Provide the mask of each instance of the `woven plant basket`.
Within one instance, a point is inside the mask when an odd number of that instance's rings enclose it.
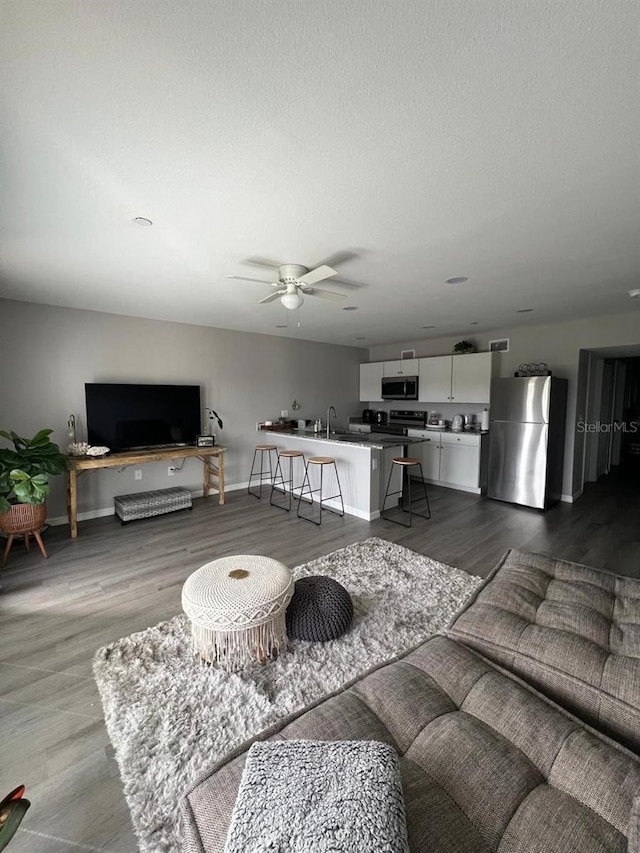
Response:
[[[4,512],[0,513],[0,531],[7,535],[12,535],[28,533],[38,530],[45,525],[47,513],[46,502],[41,504],[18,504],[12,505],[10,509]]]

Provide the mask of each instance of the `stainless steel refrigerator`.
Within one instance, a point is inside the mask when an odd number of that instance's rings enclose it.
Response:
[[[488,482],[487,495],[491,498],[543,509],[558,501],[562,490],[567,388],[567,380],[539,376],[516,378],[494,379],[491,386]]]

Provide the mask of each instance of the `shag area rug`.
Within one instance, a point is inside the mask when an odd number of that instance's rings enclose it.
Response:
[[[179,853],[181,833],[179,802],[186,789],[209,767],[247,739],[336,689],[373,667],[414,646],[442,628],[479,584],[481,579],[380,538],[371,538],[292,569],[295,578],[321,573],[333,577],[348,589],[355,605],[352,631],[340,638],[326,643],[291,641],[289,651],[266,665],[254,664],[239,674],[228,674],[216,668],[203,666],[191,650],[188,620],[182,615],[106,646],[95,654],[93,669],[104,708],[106,724],[119,767],[141,853]]]

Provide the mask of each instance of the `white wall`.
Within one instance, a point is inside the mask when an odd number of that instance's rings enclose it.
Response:
[[[521,362],[546,362],[556,376],[566,378],[569,382],[563,484],[563,497],[568,498],[580,492],[583,433],[576,433],[577,420],[584,420],[585,410],[578,403],[577,383],[580,349],[629,346],[640,343],[640,312],[637,305],[631,304],[627,313],[554,324],[530,325],[494,330],[488,333],[464,335],[465,339],[472,340],[480,351],[488,349],[489,340],[510,337],[510,352],[496,355],[498,376],[511,376]],[[401,350],[416,349],[416,358],[451,353],[453,346],[462,336],[411,340],[395,344],[370,348],[370,362],[399,358]],[[574,473],[574,451],[576,469]]]
[[[216,409],[224,421],[224,430],[215,429],[218,443],[228,445],[225,476],[229,485],[247,482],[254,445],[261,439],[254,429],[258,420],[278,418],[282,409],[289,409],[291,417],[326,417],[327,406],[334,405],[338,413],[338,423],[346,426],[348,417],[359,413],[358,390],[359,362],[367,360],[367,350],[276,337],[12,301],[0,300],[0,426],[27,436],[44,427],[54,428],[54,439],[63,449],[67,443],[66,428],[69,413],[76,413],[81,434],[85,427],[84,382],[139,382],[201,385],[203,405]],[[168,479],[166,463],[144,465],[142,482],[135,482],[132,468],[85,474],[79,479],[79,513],[113,509],[113,495],[183,484],[195,491],[201,488],[202,466],[197,460],[187,460],[182,471]],[[63,516],[66,511],[63,476],[53,478],[49,507],[49,517]],[[301,404],[298,413],[290,409],[294,398]]]

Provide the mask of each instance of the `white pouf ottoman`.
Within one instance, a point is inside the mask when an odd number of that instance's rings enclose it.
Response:
[[[276,560],[258,555],[236,555],[215,560],[196,570],[186,581],[182,590],[182,608],[191,621],[193,648],[207,663],[215,663],[227,670],[240,669],[252,660],[264,661],[285,647],[287,642],[285,615],[294,587],[292,575],[288,567]]]

